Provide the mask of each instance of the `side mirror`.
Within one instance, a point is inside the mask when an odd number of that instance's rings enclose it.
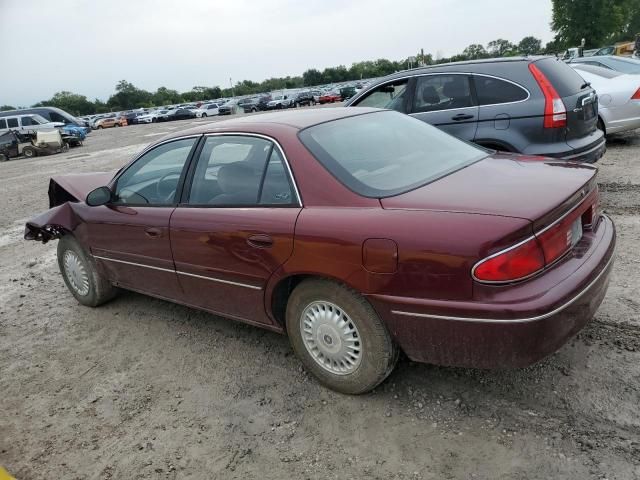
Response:
[[[108,187],[104,186],[95,189],[88,194],[85,201],[87,205],[92,206],[99,206],[104,205],[108,203],[112,200],[113,195],[111,190]]]

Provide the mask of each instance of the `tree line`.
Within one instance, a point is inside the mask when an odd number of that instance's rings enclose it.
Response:
[[[447,62],[500,56],[537,53],[541,48],[541,41],[533,37],[525,37],[520,43],[514,44],[502,39],[489,42],[486,48],[481,45],[470,45],[460,54],[447,58],[433,59],[432,55],[421,52],[414,57],[397,61],[385,59],[357,62],[348,67],[341,65],[320,70],[313,68],[307,70],[300,76],[293,76],[270,78],[260,82],[249,80],[240,81],[230,88],[195,86],[188,92],[180,92],[163,86],[152,92],[139,88],[125,80],[119,81],[115,87],[115,93],[108,98],[106,102],[98,99],[92,101],[83,95],[67,91],[56,92],[52,98],[36,103],[32,107],[47,106],[57,107],[76,115],[83,115],[152,107],[226,97],[250,95],[280,90],[324,85],[384,76],[407,68],[411,65],[428,65]],[[0,106],[0,111],[16,108],[8,105]]]
[[[341,65],[320,70],[313,68],[307,70],[300,76],[271,78],[260,82],[244,80],[229,88],[194,86],[190,91],[180,92],[163,86],[152,92],[139,88],[124,79],[116,85],[114,94],[105,101],[98,99],[92,101],[83,95],[66,91],[57,92],[52,98],[39,102],[33,106],[55,106],[76,115],[83,115],[173,104],[225,97],[248,95],[279,90],[330,84],[384,76],[414,66],[506,56],[559,53],[569,47],[578,46],[584,37],[586,48],[595,48],[623,40],[632,40],[640,30],[640,0],[553,0],[552,28],[555,33],[554,39],[543,46],[541,40],[532,36],[526,36],[516,44],[501,38],[489,42],[486,46],[481,44],[471,44],[458,54],[445,58],[435,58],[421,50],[417,55],[397,61],[385,59],[357,62],[348,67]],[[2,105],[0,110],[15,109],[9,105]]]

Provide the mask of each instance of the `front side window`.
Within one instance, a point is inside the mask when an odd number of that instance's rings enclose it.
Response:
[[[408,79],[403,79],[395,82],[379,86],[366,95],[365,97],[357,102],[356,106],[365,107],[371,107],[395,110],[401,112],[406,112],[406,96]]]
[[[23,127],[26,126],[39,125],[34,121],[33,121],[31,117],[23,117],[22,116],[21,121]]]
[[[286,205],[293,204],[296,200],[291,187],[291,181],[278,150],[271,141],[257,137],[224,135],[207,137],[196,166],[188,201],[191,205],[234,207],[232,206]]]
[[[522,101],[528,98],[528,92],[521,87],[507,81],[492,77],[475,75],[474,79],[478,101],[479,105],[489,105]]]
[[[414,96],[413,109],[413,113],[435,111],[469,107],[473,106],[468,75],[444,75],[430,75],[418,77],[416,84],[416,91]]]
[[[487,156],[486,151],[453,137],[420,120],[394,112],[376,112],[332,121],[310,127],[299,132],[299,138],[314,156],[335,178],[357,194],[367,197],[380,198],[401,194],[447,175]]]
[[[163,206],[170,205],[174,203],[180,177],[189,154],[198,138],[188,138],[163,144],[151,150],[136,160],[117,180],[115,191],[115,204]]]

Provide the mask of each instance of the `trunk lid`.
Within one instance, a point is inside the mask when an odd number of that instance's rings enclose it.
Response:
[[[436,210],[460,212],[521,218],[532,221],[537,227],[556,218],[575,206],[579,200],[595,187],[596,168],[590,165],[548,160],[538,157],[508,154],[495,154],[434,182],[406,193],[391,197],[380,199],[384,209]]]

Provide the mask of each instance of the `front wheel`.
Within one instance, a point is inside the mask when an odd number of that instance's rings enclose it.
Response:
[[[60,271],[67,287],[79,303],[86,306],[96,307],[115,297],[117,290],[98,270],[94,260],[88,255],[72,235],[65,235],[59,239],[57,250],[57,258]]]
[[[0,154],[0,162],[5,162],[9,160],[9,159],[8,155],[1,153]]]
[[[341,393],[352,394],[360,394],[368,392],[382,382],[392,371],[397,361],[398,352],[385,326],[369,303],[355,291],[328,280],[310,279],[299,284],[292,293],[287,305],[286,318],[286,327],[293,349],[305,366],[310,371],[326,386]]]
[[[204,112],[201,116],[202,118],[206,118],[207,116],[206,112],[205,114]]]

